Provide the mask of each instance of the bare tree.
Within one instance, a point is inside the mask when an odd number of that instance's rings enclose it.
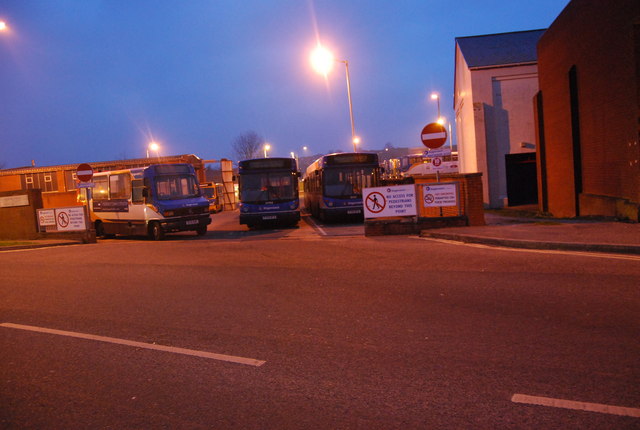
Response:
[[[254,158],[257,158],[264,143],[264,139],[255,132],[253,131],[247,131],[236,138],[232,145],[233,150],[238,160],[242,160]]]

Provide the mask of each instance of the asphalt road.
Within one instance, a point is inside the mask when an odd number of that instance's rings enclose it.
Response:
[[[0,253],[0,428],[424,429],[429,428],[605,429],[640,428],[640,418],[632,416],[640,409],[640,258],[485,248],[410,237],[363,238],[361,225],[321,225],[305,221],[296,229],[249,231],[237,225],[232,212],[216,216],[208,234],[200,238],[192,234],[174,235],[159,243],[137,238],[105,240],[95,244]],[[537,401],[554,406],[531,405]]]

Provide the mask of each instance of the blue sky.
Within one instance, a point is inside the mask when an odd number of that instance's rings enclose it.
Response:
[[[233,158],[232,143],[238,135],[253,130],[270,142],[273,156],[304,155],[302,148],[308,146],[308,155],[336,150],[351,151],[351,132],[344,65],[337,64],[326,80],[311,69],[308,57],[318,38],[341,59],[349,61],[356,134],[362,138],[364,149],[381,149],[387,142],[397,147],[419,147],[421,127],[437,118],[436,104],[427,97],[433,91],[440,92],[442,116],[453,119],[454,37],[547,28],[566,5],[568,0],[463,0],[455,2],[403,0],[1,0],[0,19],[6,21],[11,30],[0,34],[0,164],[7,168],[30,165],[32,159],[40,166],[144,157],[149,140],[160,142],[160,155],[195,154],[204,159]]]

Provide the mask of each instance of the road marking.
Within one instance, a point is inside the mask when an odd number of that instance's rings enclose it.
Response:
[[[11,328],[41,333],[52,334],[83,339],[136,347],[198,357],[253,366],[258,367],[263,365],[266,361],[254,359],[194,350],[182,348],[159,345],[101,336],[60,330],[24,325],[9,323],[0,323],[1,327]]]
[[[311,225],[311,227],[317,230],[324,236],[328,236],[328,233],[323,229],[313,220],[311,216],[306,216],[304,219],[305,221]]]
[[[490,249],[517,252],[523,252],[547,254],[570,255],[614,259],[640,261],[640,256],[619,254],[601,253],[593,251],[588,252],[584,251],[545,250],[539,249],[515,248],[496,245],[487,245],[483,244],[444,239],[425,237],[410,237],[414,239],[432,241],[453,245],[473,247],[483,249]]]
[[[532,396],[521,394],[513,394],[511,401],[515,403],[519,403],[544,406],[593,412],[616,415],[626,416],[640,418],[640,409],[636,408],[624,407],[593,403],[575,401],[545,397]]]

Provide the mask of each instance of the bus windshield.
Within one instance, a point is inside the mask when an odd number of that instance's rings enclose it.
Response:
[[[214,192],[214,188],[210,187],[202,187],[201,189],[203,193],[203,196],[209,199],[211,199],[215,197]]]
[[[193,198],[200,196],[198,185],[194,176],[192,175],[168,175],[164,176],[159,176],[155,178],[155,195],[158,200],[169,200]]]
[[[241,176],[240,193],[240,200],[247,203],[254,202],[259,202],[289,200],[295,199],[297,197],[292,175],[290,171],[283,171],[279,172],[257,173],[243,173]]]
[[[374,187],[374,178],[375,168],[370,166],[362,167],[357,167],[326,168],[324,170],[324,185],[325,183],[324,195],[328,197],[346,197],[362,195],[362,189],[366,187]]]

